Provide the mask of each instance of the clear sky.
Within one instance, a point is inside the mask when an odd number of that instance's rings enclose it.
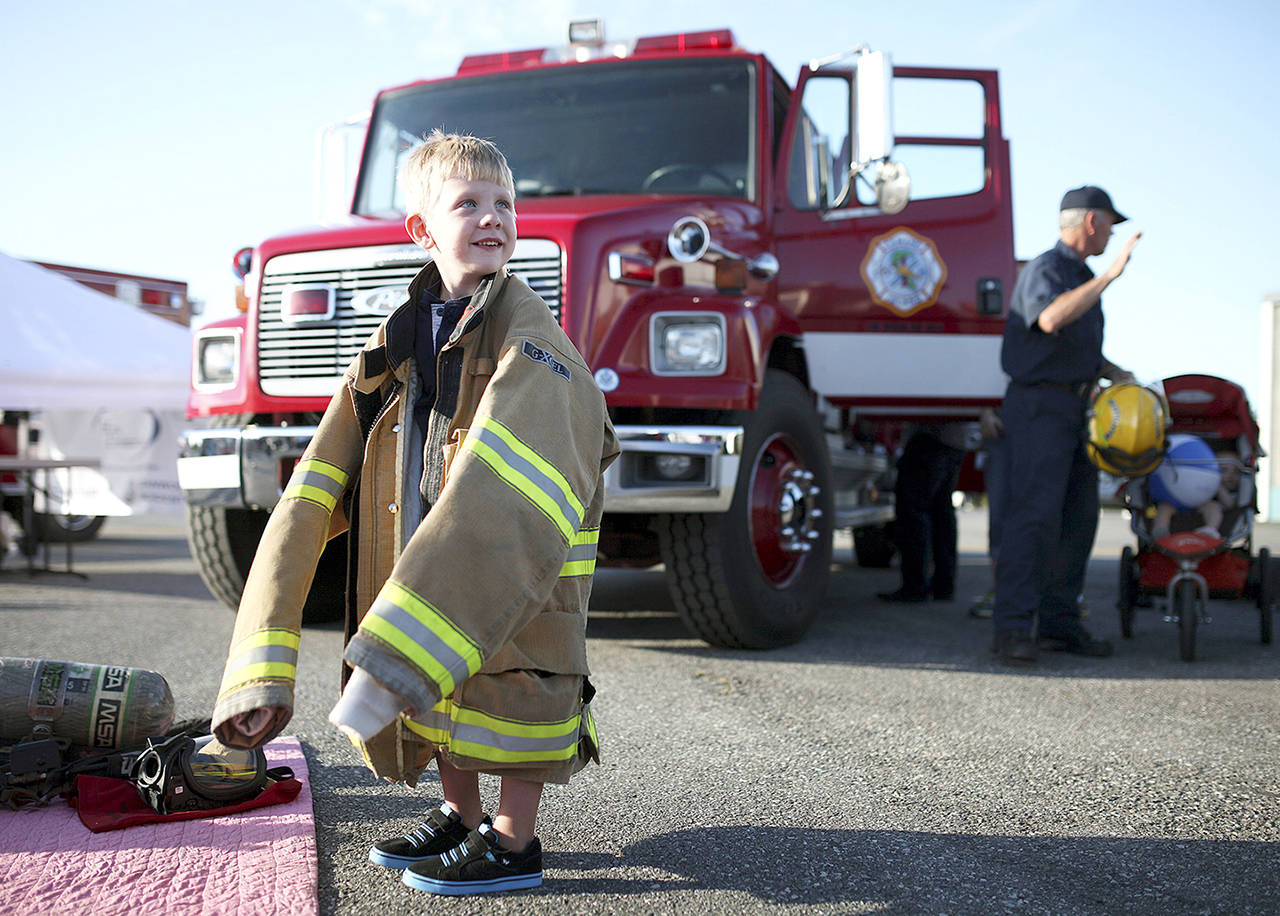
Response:
[[[396,0],[205,3],[70,0],[59,4],[9,3],[0,17],[0,251],[12,256],[184,279],[209,306],[203,320],[228,314],[233,282],[229,267],[234,250],[311,220],[315,138],[321,128],[367,109],[377,89],[453,72],[462,54],[563,44],[568,19],[603,15],[610,39],[730,26],[743,46],[763,51],[792,81],[802,62],[865,44],[891,52],[896,63],[999,69],[1006,131],[1012,150],[1016,254],[1027,259],[1053,244],[1062,190],[1084,183],[1102,184],[1130,219],[1093,268],[1103,270],[1131,228],[1145,232],[1126,275],[1105,294],[1108,357],[1149,381],[1184,372],[1208,372],[1242,382],[1257,406],[1260,301],[1280,288],[1275,226],[1280,209],[1280,79],[1274,61],[1280,6],[1272,0],[1199,4],[1015,0],[969,4],[931,0],[901,3],[716,0],[619,4],[570,0],[493,0],[483,5]]]

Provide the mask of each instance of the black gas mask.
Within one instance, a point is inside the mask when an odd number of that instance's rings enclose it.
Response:
[[[189,811],[201,811],[221,808],[254,798],[271,782],[293,777],[289,767],[267,768],[264,755],[257,749],[246,750],[222,746],[212,735],[193,738],[183,734],[166,739],[148,739],[148,745],[133,764],[130,775],[143,801],[159,814],[165,815]]]

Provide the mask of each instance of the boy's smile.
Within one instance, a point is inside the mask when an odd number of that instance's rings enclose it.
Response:
[[[452,299],[472,294],[482,278],[499,270],[511,258],[516,238],[516,217],[512,195],[504,186],[485,180],[470,180],[457,175],[441,183],[433,201],[422,215],[413,214],[406,218],[406,228],[415,242],[432,254],[442,277],[441,298]]]

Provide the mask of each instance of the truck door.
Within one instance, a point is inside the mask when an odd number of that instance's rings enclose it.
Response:
[[[852,178],[854,72],[850,69],[804,69],[793,93],[777,163],[775,209],[779,300],[802,324],[812,386],[835,405],[854,407],[862,414],[969,414],[1003,396],[1004,378],[998,364],[1005,302],[1013,286],[1014,265],[1007,143],[1001,135],[997,73],[896,66],[893,73],[895,160],[908,166],[912,184],[910,203],[896,215],[878,209],[873,188],[876,165]]]

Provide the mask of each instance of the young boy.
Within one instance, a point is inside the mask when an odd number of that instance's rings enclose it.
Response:
[[[534,832],[543,783],[563,783],[597,753],[585,650],[585,621],[603,505],[603,472],[619,449],[591,372],[541,299],[505,268],[516,239],[513,177],[503,155],[488,141],[436,131],[410,155],[401,172],[409,234],[432,258],[409,286],[409,300],[384,322],[352,363],[269,521],[248,577],[213,721],[217,736],[230,746],[258,746],[278,734],[291,716],[301,610],[325,540],[346,530],[353,546],[348,589],[348,681],[330,720],[347,732],[376,776],[413,785],[433,758],[439,769],[444,800],[414,832],[373,846],[370,861],[403,870],[406,885],[448,895],[533,887],[541,882],[541,849]],[[481,809],[480,772],[501,777],[500,804],[491,820]]]

